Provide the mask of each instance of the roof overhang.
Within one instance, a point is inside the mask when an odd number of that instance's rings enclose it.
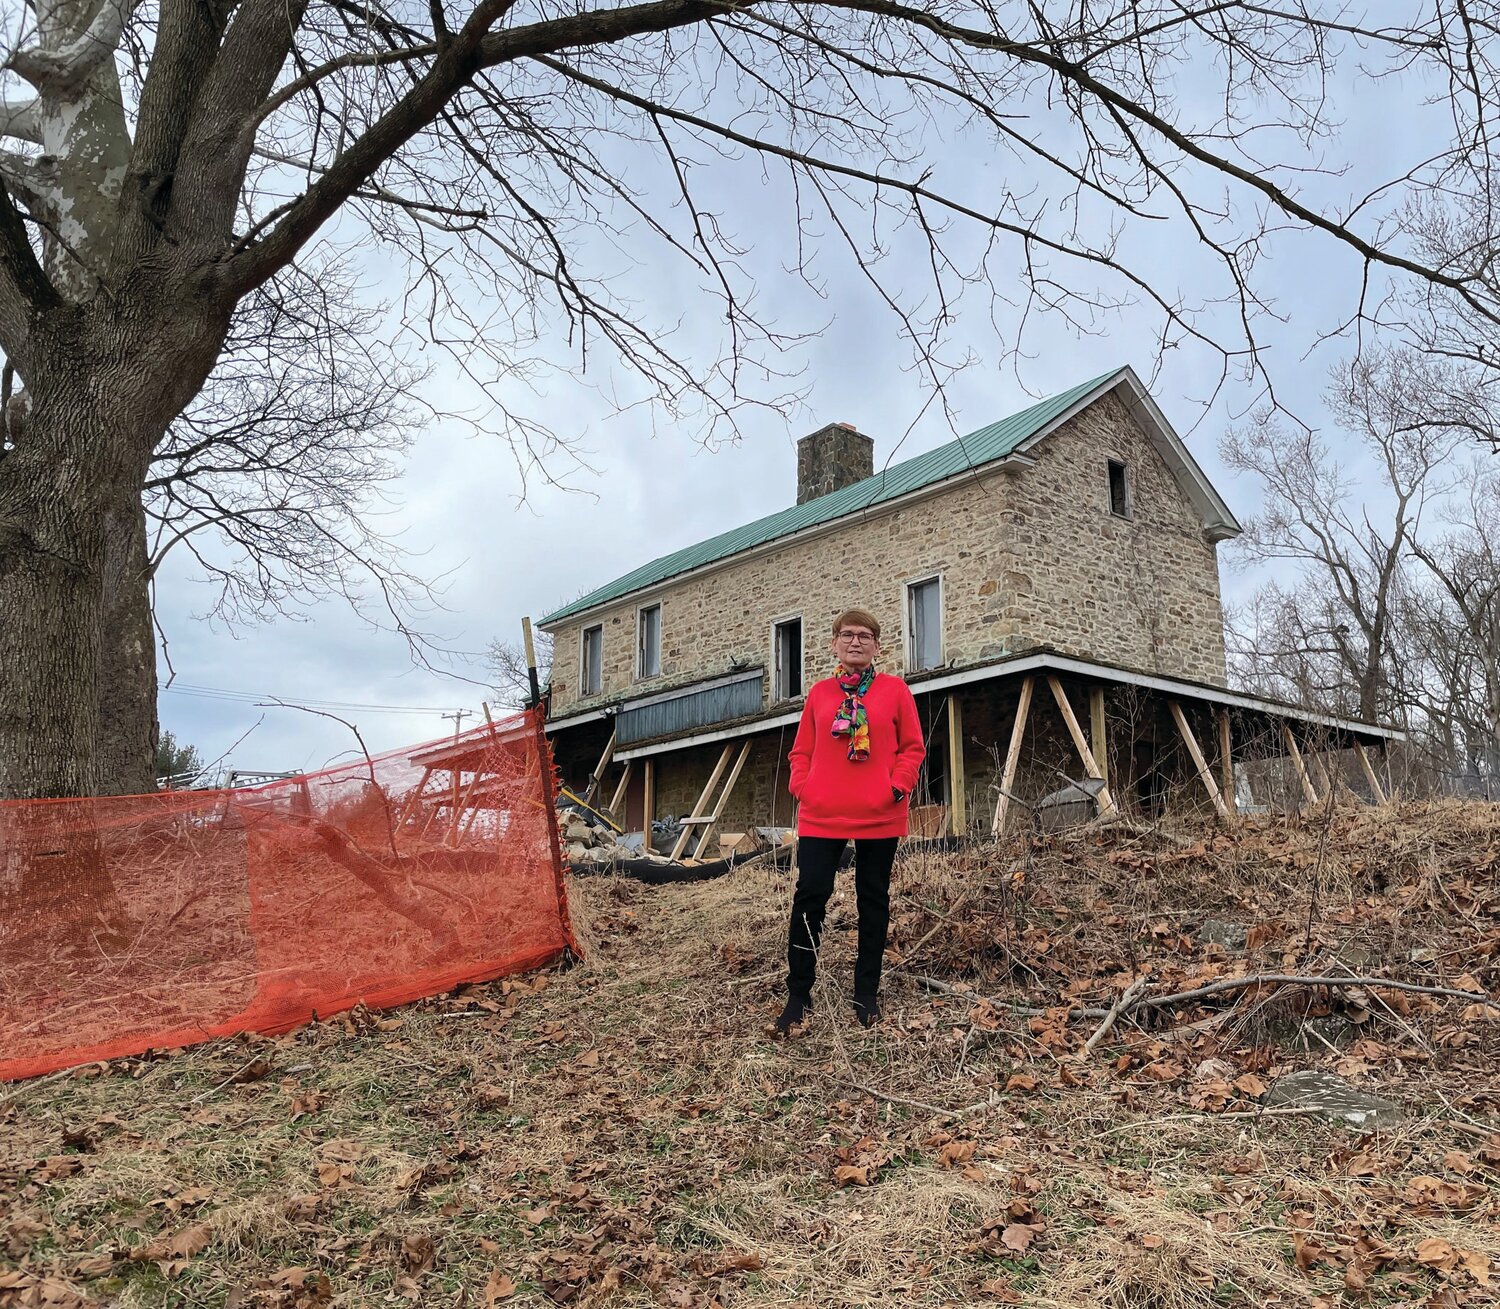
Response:
[[[1033,651],[962,669],[937,671],[907,679],[912,692],[919,695],[1032,674],[1052,674],[1094,682],[1137,687],[1177,699],[1225,707],[1312,728],[1330,730],[1363,741],[1402,741],[1407,735],[1399,729],[1344,718],[1194,680],[1139,671],[1051,651]],[[613,753],[617,762],[650,757],[772,731],[796,724],[801,717],[801,705],[790,709],[778,709],[757,717],[625,747]],[[558,730],[578,725],[589,716],[579,715],[556,723]]]

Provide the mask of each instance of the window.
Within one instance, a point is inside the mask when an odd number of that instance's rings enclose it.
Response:
[[[637,640],[638,644],[637,663],[637,679],[646,679],[661,675],[661,608],[659,604],[638,609]]]
[[[934,577],[908,584],[908,671],[915,671],[937,667],[942,661],[941,595],[941,578]]]
[[[803,695],[803,644],[802,623],[800,617],[776,622],[773,629],[774,661],[774,695],[777,700],[792,699]]]
[[[1122,518],[1131,518],[1131,512],[1127,466],[1124,461],[1109,459],[1108,465],[1110,513]]]
[[[581,664],[581,694],[586,697],[600,694],[602,690],[602,625],[597,625],[584,629],[582,635]]]

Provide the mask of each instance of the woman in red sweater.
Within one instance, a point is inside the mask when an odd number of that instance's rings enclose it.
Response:
[[[908,801],[926,752],[913,696],[902,678],[875,671],[881,626],[871,613],[855,608],[840,614],[833,624],[832,650],[838,662],[835,674],[810,688],[790,758],[790,793],[799,801],[797,862],[799,873],[789,928],[787,1002],[776,1026],[784,1035],[804,1020],[809,1010],[824,917],[838,866],[849,839],[854,839],[859,932],[853,1004],[860,1022],[868,1028],[879,1020],[878,992],[889,923],[889,883],[897,842],[908,831]]]

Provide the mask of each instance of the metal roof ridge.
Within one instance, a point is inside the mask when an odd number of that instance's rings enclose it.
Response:
[[[787,507],[646,562],[540,618],[538,626],[560,621],[601,604],[619,600],[639,590],[799,530],[870,508],[886,499],[969,469],[973,471],[1006,456],[1018,444],[1046,424],[1048,416],[1039,416],[1011,438],[1011,447],[973,460],[965,443],[1000,435],[998,430],[1056,406],[1067,407],[1107,383],[1129,373],[1129,365],[1121,365],[1094,378],[1057,393],[945,443],[883,468],[869,477],[803,503]],[[945,472],[940,466],[933,475],[886,496],[881,492],[922,463],[942,464],[944,454],[957,450],[963,454],[966,465]],[[849,502],[832,513],[818,513],[815,507],[828,511],[840,497]],[[693,558],[718,543],[725,547],[698,560]],[[771,527],[778,520],[786,520],[785,526]],[[733,538],[749,537],[736,544]]]

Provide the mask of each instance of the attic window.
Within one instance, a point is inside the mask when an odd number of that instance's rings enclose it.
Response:
[[[1132,516],[1130,500],[1127,464],[1123,461],[1110,459],[1108,463],[1109,493],[1110,513],[1115,516],[1128,519]]]

